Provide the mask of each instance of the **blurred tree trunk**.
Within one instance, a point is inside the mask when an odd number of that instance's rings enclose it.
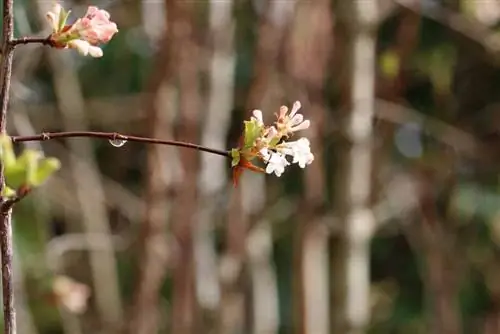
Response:
[[[228,168],[228,161],[219,156],[208,154],[202,154],[201,159],[200,184],[200,209],[195,244],[197,264],[196,276],[197,296],[200,306],[205,311],[210,311],[209,317],[204,316],[204,320],[209,320],[209,324],[204,326],[205,330],[209,331],[217,321],[218,314],[225,305],[221,300],[221,289],[219,277],[219,260],[216,253],[215,224],[223,215],[221,208],[223,202],[223,198],[227,193],[228,180],[227,176]],[[234,50],[234,37],[235,23],[232,14],[234,8],[233,0],[223,1],[211,0],[209,11],[209,30],[207,38],[212,47],[208,75],[210,79],[210,87],[208,99],[208,106],[204,117],[202,135],[202,144],[209,147],[220,148],[225,148],[234,104],[234,86],[236,58]]]
[[[336,210],[342,225],[342,233],[334,238],[332,243],[333,261],[331,277],[332,283],[332,333],[363,333],[367,331],[370,320],[370,243],[374,230],[374,217],[370,206],[371,198],[372,153],[373,145],[372,131],[375,101],[376,27],[378,16],[377,2],[356,1],[339,1],[336,11],[343,22],[347,35],[346,62],[345,66],[350,74],[349,112],[346,121],[346,141],[339,149],[339,169],[336,179]]]
[[[328,279],[328,230],[321,218],[320,212],[324,204],[325,192],[324,149],[323,140],[326,116],[324,101],[324,84],[331,52],[332,20],[331,2],[327,0],[319,0],[314,2],[306,1],[299,1],[296,6],[294,22],[288,39],[286,64],[288,76],[287,83],[291,86],[289,94],[294,94],[294,98],[303,102],[304,117],[311,119],[311,128],[303,134],[311,141],[311,148],[315,155],[315,162],[305,170],[305,196],[301,202],[301,209],[296,226],[294,252],[294,314],[296,333],[323,334],[330,333],[328,316],[329,308],[328,294],[329,290]],[[301,22],[311,22],[307,26]]]
[[[163,175],[173,168],[162,160],[174,160],[173,149],[150,144],[147,149],[147,166],[145,200],[145,217],[141,227],[142,231],[139,242],[139,253],[138,260],[139,272],[136,283],[128,330],[130,334],[153,334],[159,332],[160,322],[160,313],[159,306],[161,289],[166,275],[169,255],[167,239],[167,205],[168,179]],[[172,137],[171,126],[162,103],[166,100],[164,91],[172,77],[172,69],[175,65],[172,55],[171,42],[172,38],[169,31],[165,31],[163,38],[159,42],[160,48],[156,57],[154,69],[147,87],[146,97],[144,101],[148,122],[148,136],[167,139]]]
[[[429,303],[430,328],[428,333],[437,334],[449,334],[462,333],[459,306],[458,301],[460,276],[457,267],[456,251],[454,251],[455,244],[454,231],[450,230],[453,226],[447,226],[445,219],[438,213],[436,204],[438,200],[435,194],[435,188],[436,180],[429,171],[420,171],[420,206],[422,217],[419,236],[421,247],[421,252],[425,259],[425,267],[423,271],[423,278],[427,292],[427,299]]]
[[[199,151],[182,148],[179,152],[183,171],[182,182],[176,183],[172,217],[172,231],[176,240],[178,253],[173,274],[172,318],[171,327],[172,332],[180,334],[198,333],[201,328],[196,328],[198,321],[199,314],[195,296],[195,285],[194,240],[195,224],[198,206],[197,181],[199,169]],[[179,86],[179,114],[177,126],[177,139],[186,142],[199,143],[199,115],[202,107],[199,86],[200,75],[199,66],[199,51],[196,18],[196,11],[198,2],[181,0],[167,0],[167,23],[172,35],[173,61],[175,65],[175,76],[178,80]]]

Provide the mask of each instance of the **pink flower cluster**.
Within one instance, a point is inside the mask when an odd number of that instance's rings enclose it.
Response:
[[[83,55],[89,55],[93,57],[101,57],[103,54],[102,49],[97,45],[109,42],[113,36],[118,31],[116,23],[110,21],[110,14],[106,11],[93,6],[89,7],[84,17],[78,19],[71,25],[66,24],[70,11],[66,12],[60,4],[55,4],[52,10],[46,14],[47,18],[51,25],[53,30],[50,39],[55,47],[62,48],[74,48]]]

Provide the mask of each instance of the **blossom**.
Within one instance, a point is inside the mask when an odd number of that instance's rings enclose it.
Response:
[[[255,120],[259,126],[264,126],[262,111],[257,109],[253,111],[253,117],[252,115],[251,120]]]
[[[239,177],[244,169],[248,169],[269,174],[274,174],[279,177],[283,174],[287,166],[294,164],[298,164],[300,168],[304,168],[314,161],[314,156],[311,150],[310,143],[307,138],[301,138],[295,141],[289,141],[282,140],[288,138],[296,132],[302,130],[307,129],[310,125],[310,121],[304,119],[304,117],[299,111],[301,104],[297,100],[293,105],[291,111],[285,106],[281,107],[274,125],[269,126],[265,124],[262,111],[258,109],[253,110],[249,121],[244,121],[244,131],[241,137],[239,146],[230,151],[232,159],[233,177],[233,182],[236,187]],[[262,169],[256,166],[251,162],[257,158],[266,164],[266,168]]]
[[[278,130],[285,136],[287,136],[292,133],[298,131],[307,129],[310,125],[310,120],[304,120],[303,114],[297,113],[301,107],[301,103],[297,100],[293,105],[292,109],[288,115],[288,109],[286,106],[282,106],[279,113],[277,122],[276,122]]]
[[[60,26],[60,22],[65,20],[64,17],[65,15],[64,10],[60,4],[59,3],[55,3],[51,11],[47,12],[46,15],[47,20],[50,22],[53,32],[58,32],[63,28]]]
[[[283,154],[292,156],[293,158],[292,163],[298,163],[299,167],[304,168],[310,164],[314,161],[314,155],[311,153],[309,140],[306,138],[300,138],[299,140],[290,142],[284,142],[278,146],[278,151],[282,152]]]
[[[265,171],[269,174],[275,173],[276,176],[280,177],[284,171],[286,166],[290,165],[285,156],[280,153],[276,152],[269,151],[268,149],[262,149],[260,152],[264,160],[267,164]]]
[[[84,17],[77,20],[72,26],[70,30],[71,32],[79,35],[79,37],[93,45],[109,42],[115,33],[118,32],[117,26],[114,22],[110,21],[110,14],[106,11],[98,8],[94,6],[90,6],[87,11]]]
[[[96,45],[109,42],[113,36],[118,31],[116,23],[110,21],[110,14],[106,11],[93,6],[89,7],[84,17],[77,19],[73,24],[67,25],[66,22],[70,12],[66,12],[59,4],[55,4],[51,11],[46,14],[47,19],[52,27],[52,34],[49,36],[53,46],[57,48],[73,48],[79,51],[83,55],[89,55],[93,57],[101,57],[104,52]]]
[[[102,57],[103,53],[101,48],[91,45],[89,42],[82,40],[77,39],[72,41],[68,42],[68,47],[76,49],[78,52],[84,56],[90,55],[95,58]]]

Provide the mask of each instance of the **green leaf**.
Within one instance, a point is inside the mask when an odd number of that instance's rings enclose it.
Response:
[[[18,167],[23,169],[24,173],[24,179],[21,184],[26,184],[31,186],[33,181],[34,175],[38,167],[38,164],[41,157],[41,153],[35,150],[25,149],[19,158],[17,163]]]
[[[0,137],[0,158],[1,158],[4,165],[4,168],[8,168],[16,163],[16,157],[13,148],[12,142],[10,137],[5,135],[4,135]]]
[[[16,195],[16,191],[8,186],[5,186],[3,189],[2,194],[0,194],[4,197],[14,197]]]
[[[64,8],[61,8],[61,12],[59,16],[58,31],[61,31],[64,27],[65,26],[70,13],[71,13],[71,10],[70,10],[66,12]]]
[[[231,151],[232,162],[231,165],[233,167],[237,166],[239,164],[241,156],[240,155],[240,151],[238,149],[234,148]]]
[[[38,186],[42,184],[51,176],[58,170],[60,169],[61,165],[60,161],[55,158],[48,158],[42,160],[38,165],[36,170],[34,173],[30,184],[34,186]]]
[[[244,133],[244,148],[250,148],[254,146],[255,142],[256,139],[261,135],[263,128],[263,127],[258,124],[256,120],[253,120],[249,121],[244,121],[245,126]]]

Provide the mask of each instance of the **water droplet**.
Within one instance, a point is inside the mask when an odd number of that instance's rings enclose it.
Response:
[[[114,147],[118,147],[116,148],[122,147],[126,144],[127,140],[118,138],[117,139],[113,139],[109,140],[109,143]]]

